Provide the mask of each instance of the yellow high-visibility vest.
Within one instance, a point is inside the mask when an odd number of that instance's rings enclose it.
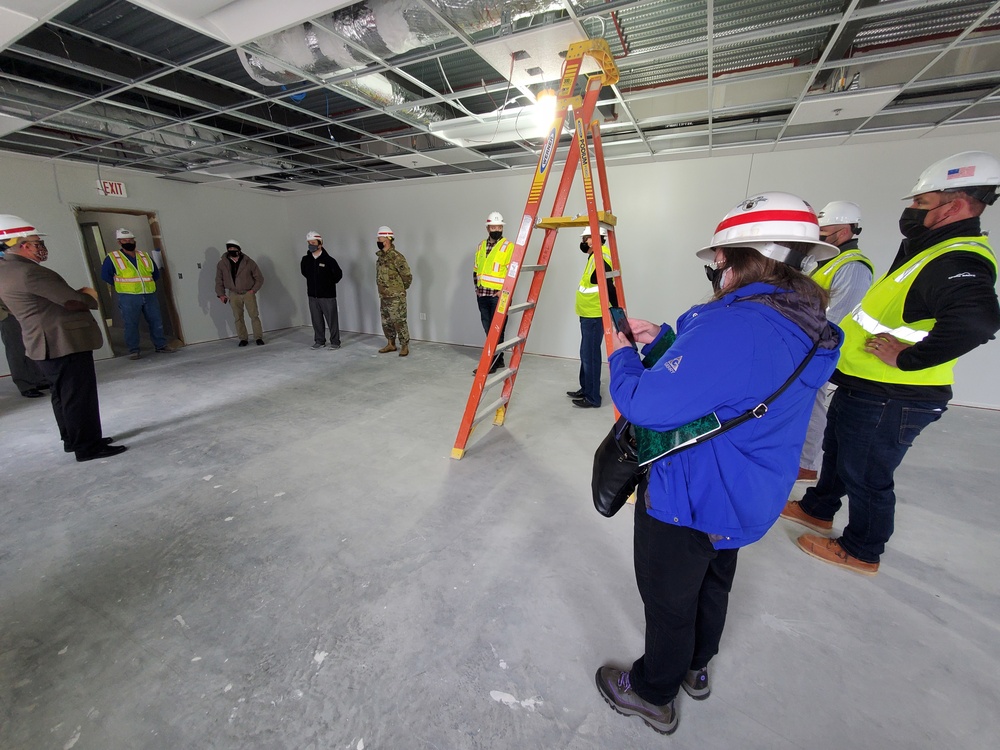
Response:
[[[133,264],[123,251],[114,250],[108,253],[115,267],[114,284],[115,290],[120,294],[144,294],[156,292],[156,286],[153,279],[154,263],[149,255],[141,251],[136,252],[137,265]]]
[[[836,256],[829,262],[823,266],[814,270],[810,277],[825,290],[830,291],[834,276],[838,270],[850,262],[862,262],[874,273],[874,264],[857,249],[854,249],[843,252]]]
[[[515,246],[502,237],[493,246],[487,254],[486,240],[480,243],[475,258],[475,269],[480,287],[498,290],[502,289],[510,260]]]
[[[588,318],[602,318],[602,312],[598,285],[590,283],[595,271],[596,266],[594,253],[590,253],[588,257],[576,296],[576,313],[579,317]],[[610,249],[606,245],[602,247],[602,256],[607,264],[611,265]],[[606,272],[602,266],[601,273]]]
[[[888,333],[905,343],[914,344],[924,339],[937,321],[933,318],[907,323],[903,321],[903,310],[907,294],[920,272],[928,262],[949,252],[971,252],[986,258],[996,271],[997,261],[986,236],[953,238],[939,243],[916,255],[905,264],[876,281],[853,312],[839,324],[846,333],[837,369],[847,375],[879,382],[907,385],[951,385],[954,381],[953,369],[956,359],[922,370],[904,371],[886,364],[864,349],[866,340],[877,333]]]

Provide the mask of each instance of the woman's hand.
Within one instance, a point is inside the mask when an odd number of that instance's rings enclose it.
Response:
[[[617,351],[623,348],[633,348],[632,344],[624,334],[616,331],[613,338],[614,347],[614,351]]]
[[[652,342],[660,332],[660,326],[642,319],[627,318],[632,331],[635,341],[640,344],[648,344]]]

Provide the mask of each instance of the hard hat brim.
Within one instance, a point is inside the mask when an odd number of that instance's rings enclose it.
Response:
[[[751,247],[755,242],[794,243],[813,246],[808,254],[818,261],[827,260],[834,257],[840,253],[840,249],[836,246],[825,242],[805,239],[801,237],[779,237],[769,236],[749,240],[745,238],[717,243],[703,248],[695,252],[698,258],[707,261],[714,261],[716,248],[731,247]]]

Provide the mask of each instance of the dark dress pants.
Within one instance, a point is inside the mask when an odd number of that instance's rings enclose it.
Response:
[[[102,433],[96,376],[92,350],[36,362],[51,384],[51,397],[53,410],[61,437],[67,450],[76,452],[78,456],[95,453],[102,448]]]
[[[49,386],[47,381],[38,367],[36,362],[26,357],[20,324],[11,314],[0,323],[0,332],[12,380],[21,393]]]
[[[330,345],[335,346],[341,346],[337,297],[324,298],[310,297],[308,299],[312,325],[314,329],[314,342],[321,345],[326,343],[326,325],[329,324],[330,334]]]
[[[499,302],[499,296],[477,296],[477,302],[484,330],[488,336],[491,324]],[[498,345],[504,341],[507,321],[505,318],[500,334]],[[493,359],[501,365],[504,363],[504,356],[502,352]]]
[[[645,653],[631,666],[631,686],[641,698],[655,705],[665,705],[676,696],[686,672],[703,668],[717,652],[726,619],[729,595],[736,569],[738,549],[716,550],[706,534],[690,528],[664,523],[650,516],[645,509],[646,481],[640,485],[635,508],[634,537],[634,560],[636,579],[645,610]]]

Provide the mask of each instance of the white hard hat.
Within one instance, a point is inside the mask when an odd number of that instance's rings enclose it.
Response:
[[[997,200],[997,187],[1000,183],[1000,160],[987,152],[977,151],[967,151],[950,156],[931,165],[922,172],[917,182],[903,200],[909,200],[918,195],[930,192],[958,190],[969,193],[989,206]]]
[[[306,236],[307,242],[315,240],[322,242],[322,236],[318,232],[314,231],[309,231]]]
[[[493,211],[487,216],[486,223],[487,226],[492,225],[498,225],[502,226],[505,224],[504,220],[502,216],[499,212]]]
[[[819,240],[819,224],[815,213],[809,204],[792,194],[781,192],[764,192],[745,200],[727,213],[716,229],[710,245],[696,252],[699,258],[710,261],[714,259],[716,247],[745,247],[755,249],[766,257],[783,263],[793,252],[789,243],[800,243],[809,247],[801,254],[810,256],[818,262],[836,256],[839,252],[837,246]]]
[[[32,224],[17,216],[11,215],[0,215],[0,241],[18,237],[33,235],[40,236],[46,236],[41,232]]]
[[[581,233],[581,238],[591,237],[591,229],[589,225],[586,225]],[[610,230],[602,226],[600,229],[600,233],[602,237],[606,237],[609,231]]]
[[[237,240],[233,239],[228,239],[225,244],[227,247],[230,246],[234,246],[241,249],[241,245],[240,244]]]
[[[832,201],[825,206],[819,211],[817,216],[820,228],[833,225],[861,225],[861,212],[860,208],[856,203],[844,201]]]
[[[379,227],[377,232],[377,236],[382,237],[394,237],[394,231],[389,227],[384,225]]]
[[[123,239],[135,239],[135,236],[133,232],[125,228],[120,228],[116,230],[116,239],[120,240]]]

